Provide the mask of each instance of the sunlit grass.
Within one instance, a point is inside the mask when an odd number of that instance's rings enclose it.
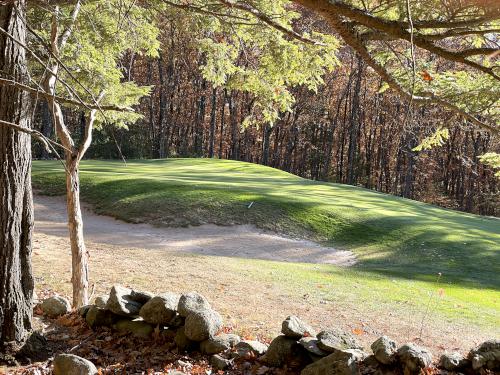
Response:
[[[445,316],[499,326],[500,296],[500,220],[443,209],[430,205],[350,186],[310,181],[278,170],[247,163],[222,160],[192,159],[170,159],[122,163],[115,161],[84,161],[81,170],[83,200],[93,204],[96,211],[129,221],[178,226],[211,223],[223,225],[248,223],[294,236],[310,238],[335,247],[354,251],[360,262],[350,270],[327,265],[293,264],[258,261],[233,261],[262,278],[281,278],[291,288],[302,288],[325,294],[325,298],[347,301],[351,298],[361,299],[373,304],[380,303],[399,304],[405,308],[440,288],[446,290],[436,309]],[[33,181],[36,188],[47,194],[61,194],[65,191],[61,164],[53,161],[35,161],[33,169]],[[435,285],[437,272],[443,273],[441,284]],[[326,284],[325,288],[318,291],[317,284]]]

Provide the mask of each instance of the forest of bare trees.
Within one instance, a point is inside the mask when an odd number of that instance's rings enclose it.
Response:
[[[203,78],[199,68],[204,56],[191,46],[189,36],[175,28],[175,24],[167,22],[162,34],[162,51],[157,59],[128,54],[122,61],[125,78],[143,85],[152,85],[152,95],[142,99],[140,110],[144,118],[128,129],[105,127],[96,135],[87,157],[96,158],[142,158],[191,157],[213,157],[258,163],[281,169],[310,179],[346,183],[478,214],[498,215],[500,211],[497,180],[492,169],[480,163],[478,156],[490,151],[498,151],[500,146],[488,132],[464,125],[461,119],[437,108],[425,106],[416,107],[408,114],[408,105],[397,94],[383,91],[383,83],[349,47],[343,48],[339,57],[343,65],[327,76],[324,85],[316,94],[302,87],[294,90],[296,101],[292,112],[282,113],[275,125],[243,126],[244,119],[252,112],[254,99],[247,93],[215,87]],[[450,138],[442,147],[417,152],[413,150],[421,140],[443,126],[449,128]],[[40,130],[49,137],[53,132],[49,112],[44,104],[38,112]],[[69,113],[69,126],[83,134],[85,121],[79,113]],[[48,157],[41,148],[36,156]]]

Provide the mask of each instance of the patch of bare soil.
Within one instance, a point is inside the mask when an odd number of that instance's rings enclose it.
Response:
[[[131,224],[105,216],[95,214],[88,208],[83,211],[86,239],[98,243],[151,249],[175,251],[181,253],[259,259],[291,262],[324,263],[348,266],[354,264],[356,260],[353,252],[337,250],[329,247],[324,247],[310,241],[287,238],[270,232],[265,232],[251,225],[226,226],[206,225],[194,227],[168,228],[161,228],[146,224]],[[50,197],[36,195],[35,203],[36,232],[62,237],[67,237],[66,214],[65,202],[63,197]]]
[[[435,355],[447,349],[465,352],[481,342],[491,338],[491,333],[465,324],[458,325],[431,317],[426,321],[422,339],[416,339],[421,324],[414,311],[398,310],[389,307],[382,313],[378,307],[368,306],[363,301],[340,303],[321,300],[321,296],[306,290],[289,289],[279,279],[270,281],[263,278],[240,262],[235,263],[231,258],[187,255],[173,251],[134,248],[88,242],[87,246],[91,255],[90,266],[94,295],[108,294],[113,284],[120,284],[140,290],[146,290],[156,293],[168,291],[179,293],[196,291],[206,296],[217,311],[223,316],[225,324],[238,334],[244,337],[266,340],[279,334],[282,321],[289,315],[297,315],[319,330],[334,326],[355,333],[367,349],[377,337],[385,334],[402,344],[409,341],[414,341],[431,349]],[[70,247],[67,239],[35,233],[34,265],[37,292],[43,294],[55,291],[67,297],[71,295],[70,273],[71,265]]]
[[[331,302],[322,300],[321,295],[310,290],[290,288],[278,279],[259,274],[258,264],[247,264],[233,257],[245,257],[242,251],[232,257],[207,255],[195,247],[204,244],[214,251],[224,244],[226,249],[245,249],[258,248],[281,237],[251,229],[256,238],[263,236],[266,240],[258,245],[249,240],[247,245],[238,245],[239,228],[179,228],[172,230],[142,225],[128,224],[100,216],[91,216],[86,212],[87,246],[91,254],[90,265],[93,295],[108,294],[113,283],[158,293],[168,291],[180,293],[194,291],[204,294],[222,315],[227,329],[245,338],[267,341],[279,334],[281,323],[288,315],[298,315],[318,330],[335,327],[353,332],[367,349],[376,338],[385,333],[401,344],[412,340],[431,349],[435,357],[444,350],[465,352],[477,344],[492,337],[486,330],[464,324],[449,323],[442,319],[427,319],[423,339],[416,339],[421,324],[411,311],[367,305],[362,301]],[[37,293],[41,296],[57,292],[68,297],[71,293],[71,254],[66,232],[64,209],[59,198],[43,198],[43,203],[38,196],[33,260]],[[134,365],[147,370],[148,366],[174,366],[181,356],[167,351],[168,342],[159,340],[152,359],[147,359],[146,348],[132,341],[128,344],[104,331],[89,339],[93,351],[86,353],[86,345],[74,349],[75,354],[89,355],[91,360],[101,356],[107,367],[118,365],[121,359],[112,360],[113,350],[105,345],[123,345],[127,351],[137,347]],[[83,324],[63,322],[68,328],[54,329],[48,338],[54,352],[68,350],[92,334]],[[288,239],[284,239],[279,248],[285,254],[291,254],[286,246]],[[203,367],[205,358],[193,358],[194,365]],[[221,238],[214,235],[216,229],[221,231]],[[164,353],[162,358],[155,362],[159,353]],[[259,253],[254,252],[252,257],[260,258]],[[59,346],[64,341],[70,342],[65,346]],[[267,251],[272,252],[272,246]]]

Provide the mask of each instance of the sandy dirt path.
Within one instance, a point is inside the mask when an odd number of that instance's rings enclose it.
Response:
[[[287,238],[271,232],[263,231],[251,225],[226,226],[204,225],[195,227],[169,228],[161,228],[146,224],[131,224],[109,217],[95,214],[90,209],[86,208],[83,213],[84,219],[84,234],[86,239],[96,243],[133,247],[147,249],[177,251],[175,252],[217,256],[246,258],[292,262],[323,263],[347,266],[352,265],[356,262],[353,252],[337,250],[329,247],[324,247],[310,241]],[[65,201],[63,197],[51,197],[36,195],[34,199],[35,203],[35,230],[40,233],[60,237],[67,237],[66,214]]]

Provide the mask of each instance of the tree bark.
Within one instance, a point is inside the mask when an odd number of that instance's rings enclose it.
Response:
[[[0,127],[0,344],[11,341],[22,342],[32,327],[32,300],[34,284],[31,265],[33,216],[33,209],[31,185],[31,159],[30,136],[7,127]],[[30,100],[29,95],[12,86],[0,86],[0,120],[15,123],[24,128],[30,128]],[[12,77],[18,82],[26,83],[27,72],[25,50],[12,40],[0,35],[0,70]],[[0,6],[0,26],[24,44],[26,37],[26,29],[22,21],[25,11],[25,0],[19,0],[10,5]]]
[[[80,203],[79,163],[77,158],[74,154],[66,153],[66,175],[67,209],[69,234],[71,243],[72,263],[73,306],[78,308],[88,303],[89,272],[88,263],[89,255],[84,243],[83,228],[83,222]]]
[[[209,157],[212,158],[214,157],[215,138],[216,122],[216,118],[217,112],[216,114],[217,96],[217,89],[213,88],[212,94],[211,111],[210,125],[209,144]]]

